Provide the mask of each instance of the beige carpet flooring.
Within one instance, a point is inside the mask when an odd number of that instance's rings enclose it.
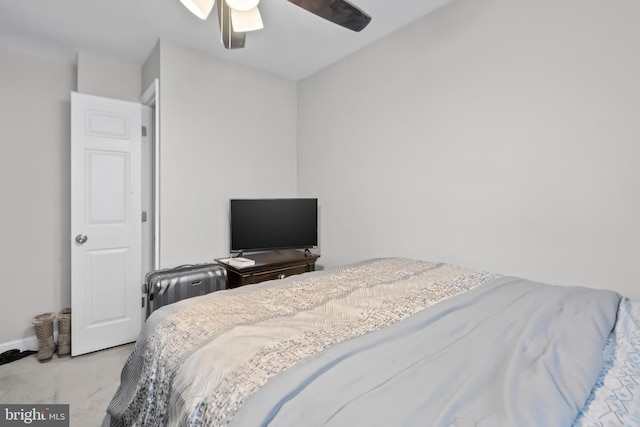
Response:
[[[76,357],[58,358],[56,354],[50,362],[39,363],[34,355],[0,366],[0,404],[70,404],[70,427],[83,427],[100,426],[105,414],[106,409],[119,384],[122,368],[133,347],[133,343]]]

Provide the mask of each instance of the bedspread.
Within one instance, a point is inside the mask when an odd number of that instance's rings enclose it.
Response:
[[[103,425],[122,426],[160,426],[164,425],[199,426],[226,426],[244,402],[269,380],[296,363],[336,344],[392,325],[439,301],[470,290],[499,276],[491,273],[474,271],[451,265],[404,259],[388,258],[367,261],[329,271],[320,271],[271,282],[218,292],[170,305],[153,313],[148,320],[122,372],[121,384],[109,407]]]
[[[301,362],[271,381],[248,400],[232,421],[231,426],[377,426],[454,427],[474,426],[569,427],[587,399],[603,364],[602,348],[616,320],[619,295],[613,292],[576,287],[551,286],[505,276],[464,294],[439,303],[385,329],[341,343]]]

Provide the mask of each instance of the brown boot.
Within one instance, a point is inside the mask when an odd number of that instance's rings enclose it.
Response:
[[[41,362],[50,361],[56,349],[56,345],[53,336],[53,321],[56,313],[50,312],[35,316],[32,322],[35,329],[38,342],[38,348],[37,359]]]
[[[57,314],[58,334],[58,339],[57,343],[58,349],[58,357],[62,357],[69,356],[71,351],[71,308],[66,308],[61,311]]]

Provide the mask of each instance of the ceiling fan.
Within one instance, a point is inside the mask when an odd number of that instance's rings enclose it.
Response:
[[[263,22],[258,8],[259,0],[219,0],[217,4],[218,21],[221,33],[221,41],[224,47],[228,49],[242,48],[245,44],[246,32],[258,30],[263,28]],[[345,0],[287,0],[290,2],[314,14],[351,30],[358,32],[365,28],[372,19],[369,15],[354,5]],[[206,20],[215,4],[215,0],[180,0],[185,7],[200,19]]]

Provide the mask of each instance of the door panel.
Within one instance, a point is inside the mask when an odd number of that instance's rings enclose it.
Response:
[[[115,153],[87,150],[87,167],[88,195],[89,201],[87,205],[88,210],[87,215],[88,224],[110,223],[115,224],[125,224],[129,219],[127,214],[130,210],[129,201],[130,186],[129,165],[129,153]]]
[[[72,355],[77,355],[135,341],[141,326],[141,104],[75,93],[71,95],[71,193],[72,323]]]
[[[89,308],[87,312],[87,327],[92,328],[101,326],[106,323],[128,321],[126,310],[127,286],[127,260],[129,253],[127,248],[112,249],[91,251],[86,252],[87,276],[85,306]]]
[[[116,138],[126,140],[131,139],[131,132],[130,121],[127,115],[102,110],[93,110],[87,109],[85,112],[85,133],[90,136]]]

